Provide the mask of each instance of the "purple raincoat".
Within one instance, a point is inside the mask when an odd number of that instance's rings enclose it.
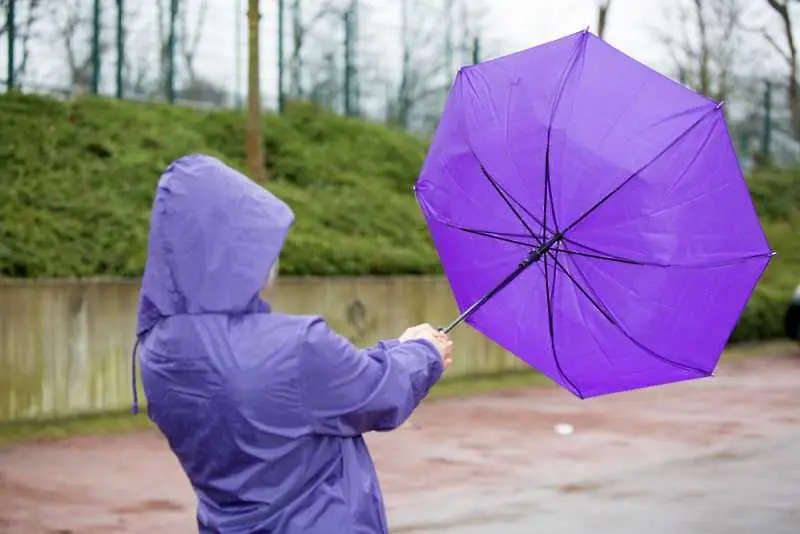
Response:
[[[247,533],[368,534],[387,532],[385,512],[375,470],[362,435],[366,432],[393,430],[411,414],[443,372],[437,350],[427,342],[384,342],[365,350],[356,349],[318,317],[290,316],[272,312],[259,294],[294,219],[289,207],[243,175],[208,156],[194,155],[179,159],[168,167],[159,183],[151,221],[148,256],[139,306],[137,336],[141,344],[141,365],[149,415],[164,435],[190,480],[198,499],[197,520],[200,533],[241,534]]]

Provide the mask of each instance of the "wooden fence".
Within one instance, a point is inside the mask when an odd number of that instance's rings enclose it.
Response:
[[[44,280],[30,281],[0,280],[0,422],[28,418],[53,417],[121,409],[130,405],[130,358],[134,340],[135,321],[139,280]],[[270,300],[275,309],[286,313],[321,314],[339,331],[358,344],[365,345],[381,338],[395,337],[409,325],[425,322],[444,324],[454,317],[456,309],[445,279],[430,277],[393,277],[389,278],[282,278]],[[453,337],[457,350],[457,359],[448,377],[500,372],[523,367],[520,362],[469,328],[458,328]]]

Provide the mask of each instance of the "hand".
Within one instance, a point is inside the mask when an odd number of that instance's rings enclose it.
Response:
[[[429,341],[437,350],[442,360],[445,370],[452,364],[452,342],[446,334],[434,328],[428,324],[422,324],[407,329],[398,339],[401,343],[417,339]]]

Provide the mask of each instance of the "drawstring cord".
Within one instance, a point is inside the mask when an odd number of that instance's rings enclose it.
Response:
[[[137,350],[140,344],[140,338],[137,338],[133,348],[131,359],[131,379],[133,399],[131,411],[133,415],[139,414],[138,386],[137,388]]]

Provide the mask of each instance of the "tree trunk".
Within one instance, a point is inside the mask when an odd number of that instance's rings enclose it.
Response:
[[[248,99],[246,125],[246,140],[245,145],[247,165],[251,178],[257,181],[263,181],[267,178],[264,166],[262,148],[260,83],[259,44],[260,39],[259,30],[260,23],[259,0],[248,0]]]

